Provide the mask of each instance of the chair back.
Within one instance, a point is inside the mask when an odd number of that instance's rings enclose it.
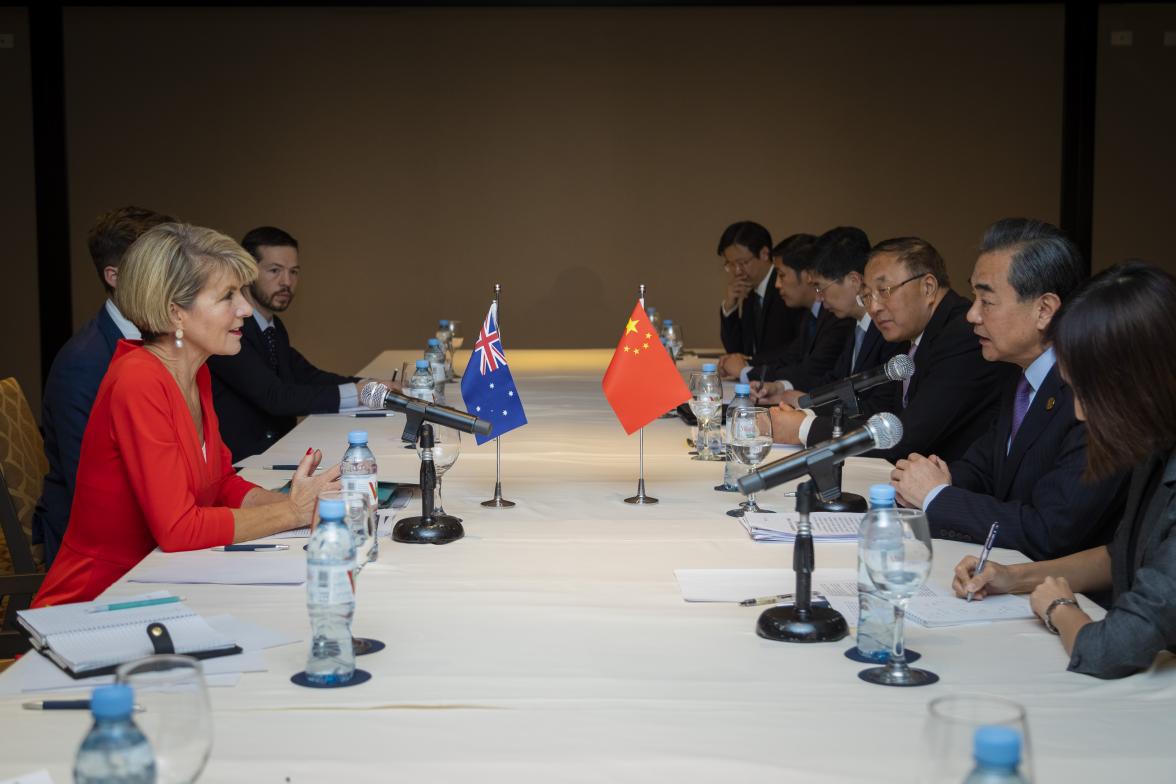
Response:
[[[0,563],[0,571],[23,573],[36,571],[41,562],[41,546],[32,546],[32,518],[48,468],[43,441],[27,399],[15,378],[0,379],[0,485],[8,490],[0,496],[0,521],[3,531],[5,552],[0,552],[0,559],[9,560],[11,565]]]

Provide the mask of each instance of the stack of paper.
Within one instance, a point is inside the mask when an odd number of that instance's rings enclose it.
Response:
[[[1030,619],[1035,617],[1026,597],[1014,595],[995,595],[979,601],[968,602],[954,595],[950,588],[933,583],[925,583],[907,604],[906,619],[926,628],[935,628],[985,623],[996,621]],[[814,577],[814,587],[824,594],[832,606],[853,622],[858,612],[858,589],[856,580],[818,581]]]
[[[770,514],[756,513],[746,513],[739,519],[753,540],[763,542],[779,542],[790,543],[795,541],[797,528],[799,524],[799,515],[796,511]],[[819,512],[810,514],[810,525],[814,542],[856,542],[861,521],[864,515],[856,513],[828,513]]]

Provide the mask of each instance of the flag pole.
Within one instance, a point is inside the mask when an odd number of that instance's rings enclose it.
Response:
[[[493,498],[482,502],[480,506],[491,508],[511,508],[515,506],[515,502],[503,498],[502,494],[501,471],[501,436],[494,438],[496,450],[496,480]],[[500,297],[501,285],[497,283],[494,286],[494,300],[496,307],[496,314],[501,334],[500,303]]]
[[[639,431],[639,475],[637,495],[623,499],[625,503],[640,505],[651,505],[659,503],[659,499],[647,495],[645,491],[644,468],[644,426]],[[645,284],[639,284],[639,300],[643,311],[645,307]]]

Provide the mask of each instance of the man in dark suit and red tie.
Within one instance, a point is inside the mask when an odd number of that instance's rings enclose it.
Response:
[[[222,438],[231,451],[234,462],[263,452],[295,426],[298,416],[320,413],[333,413],[356,405],[364,380],[354,376],[336,374],[316,367],[291,346],[288,333],[277,313],[284,312],[292,303],[301,270],[298,241],[282,229],[266,226],[250,230],[240,243],[258,262],[258,279],[243,290],[254,311],[244,320],[241,352],[234,355],[214,356],[207,360],[212,376],[215,407],[220,421]],[[401,389],[398,383],[383,381],[392,388]]]
[[[986,361],[1014,364],[1020,371],[1004,389],[998,415],[990,427],[961,458],[948,464],[937,456],[914,453],[898,461],[891,479],[905,504],[925,508],[935,537],[983,543],[992,522],[999,523],[996,546],[1017,549],[1036,560],[1057,558],[1108,543],[1122,512],[1126,489],[1126,474],[1122,472],[1096,482],[1083,481],[1086,463],[1086,425],[1075,417],[1073,392],[1059,372],[1049,338],[1052,321],[1065,300],[1077,291],[1087,274],[1078,250],[1056,227],[1040,221],[1016,218],[998,221],[985,232],[971,282],[976,298],[968,313]]]
[[[717,252],[729,277],[726,293],[721,304],[720,332],[725,354],[719,359],[720,371],[728,377],[737,377],[741,369],[749,363],[757,365],[773,358],[787,348],[798,332],[800,322],[806,314],[803,308],[789,308],[776,291],[776,275],[771,256],[773,246],[770,232],[763,225],[750,221],[741,221],[726,227],[720,239]],[[812,240],[812,235],[794,235],[783,243],[804,238]]]

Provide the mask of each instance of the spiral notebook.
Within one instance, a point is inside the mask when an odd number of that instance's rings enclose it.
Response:
[[[91,613],[93,607],[107,605],[108,601],[96,601],[17,611],[18,622],[28,634],[33,645],[73,678],[112,673],[123,663],[152,655],[158,651],[146,632],[149,624],[160,623],[166,627],[174,652],[204,659],[241,653],[242,649],[231,639],[213,629],[204,619],[181,602]],[[164,591],[118,599],[120,601],[137,601],[163,598],[171,595]]]

